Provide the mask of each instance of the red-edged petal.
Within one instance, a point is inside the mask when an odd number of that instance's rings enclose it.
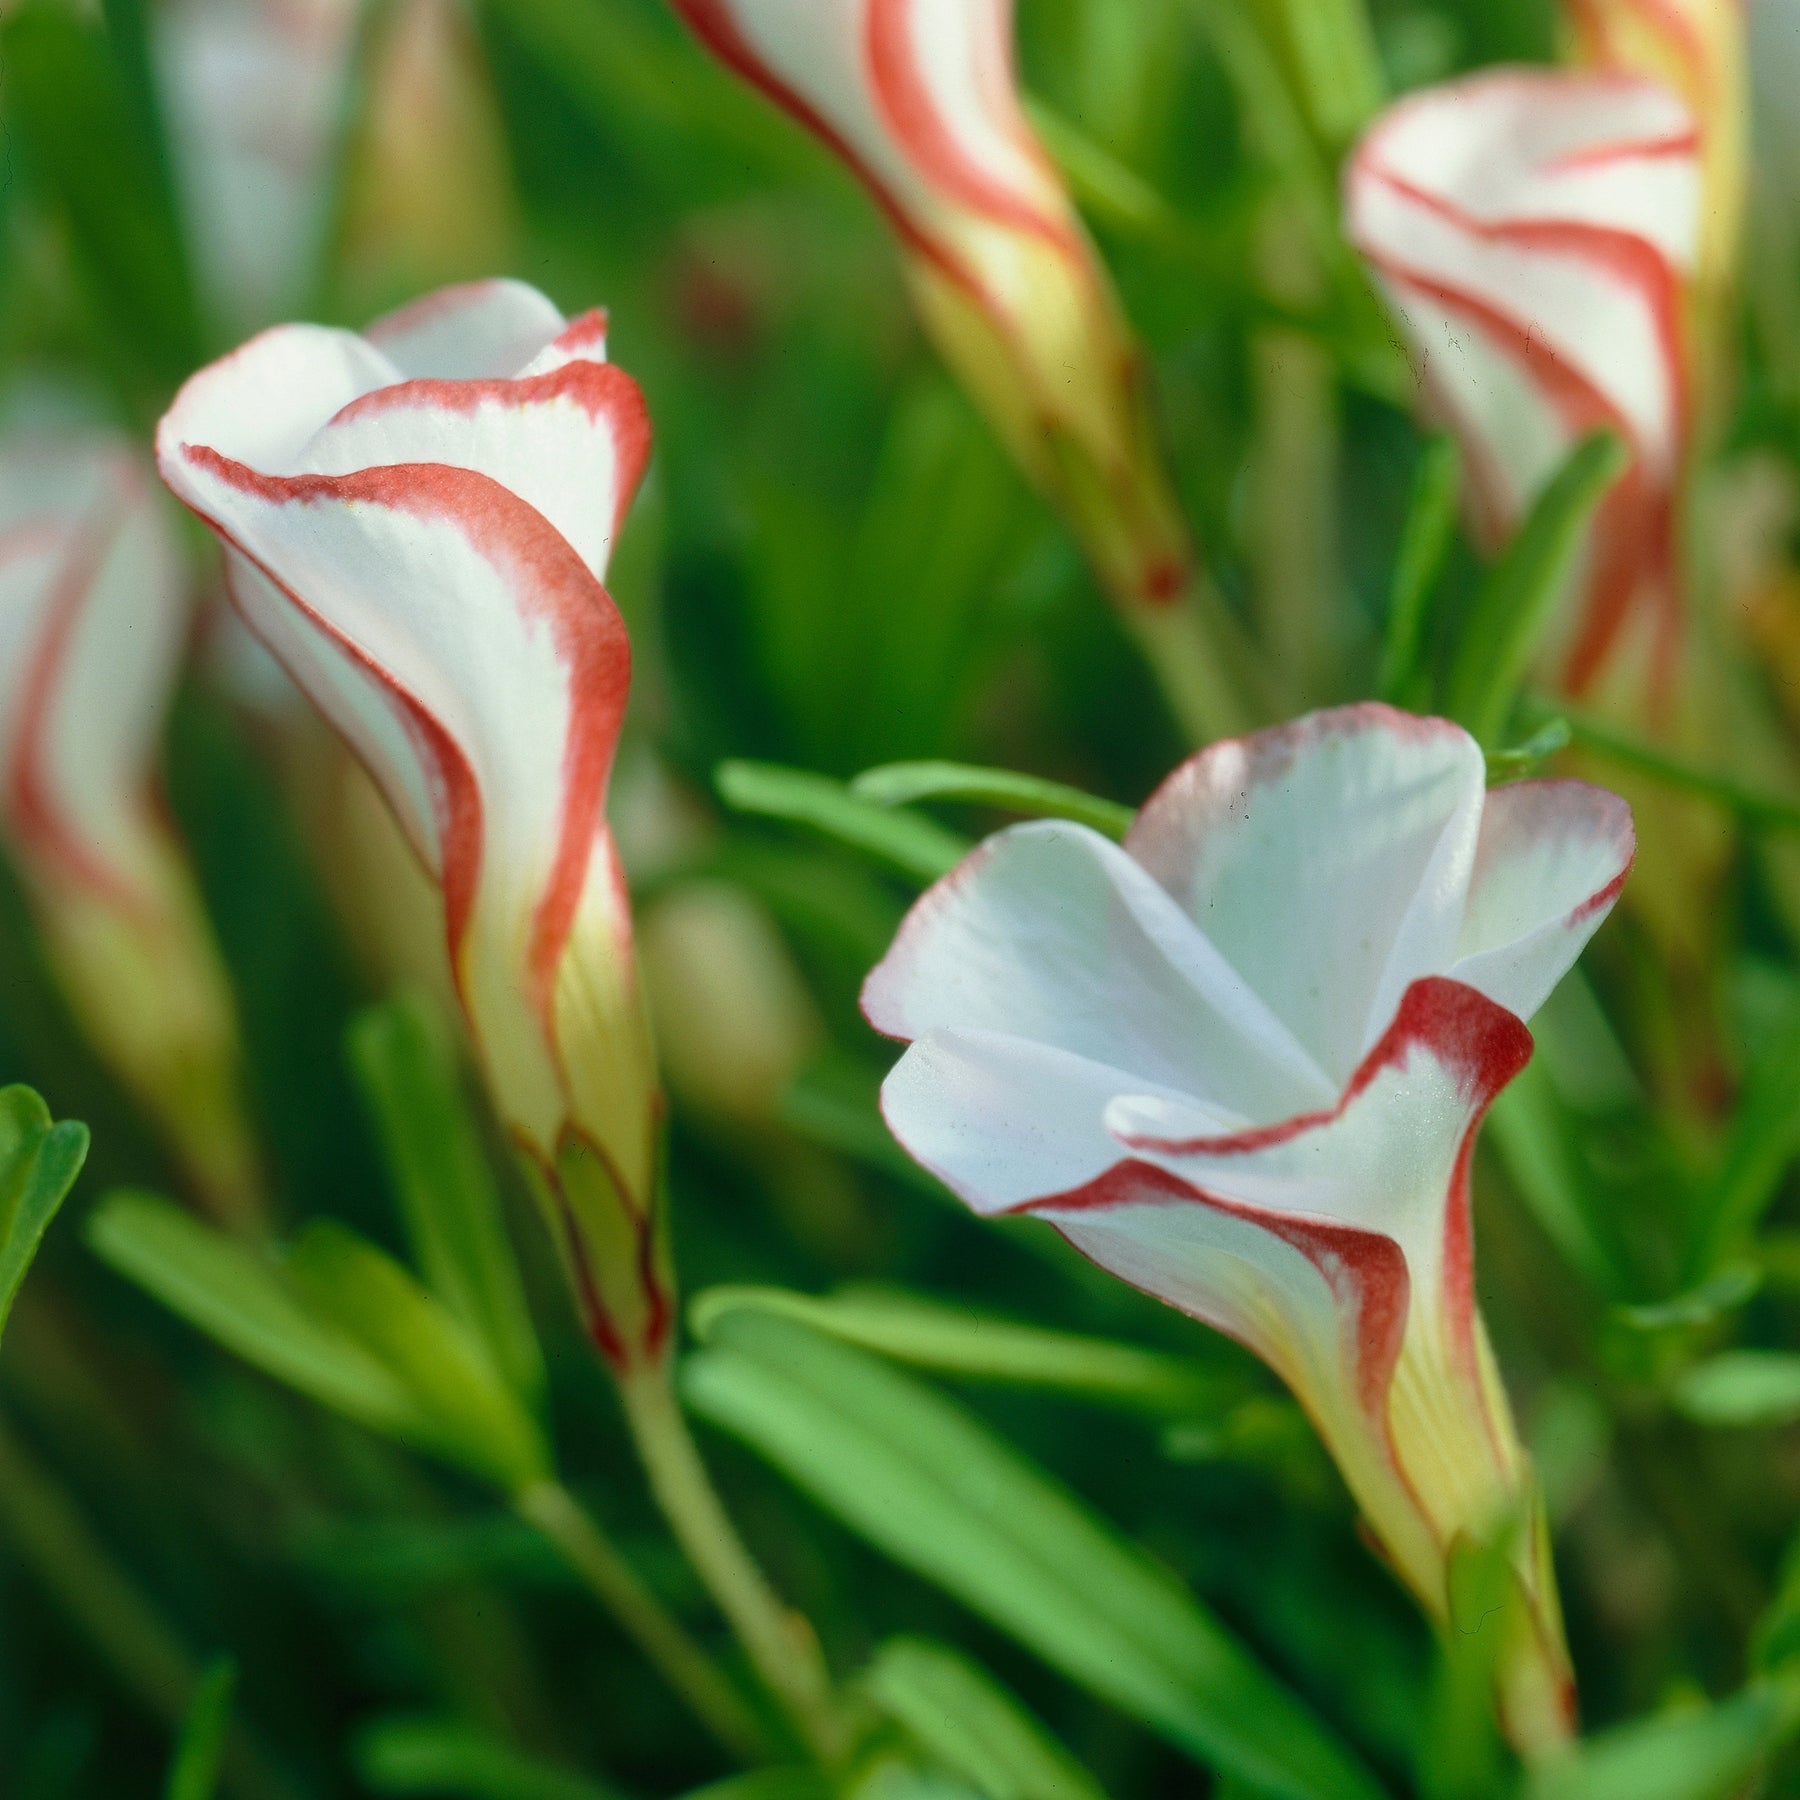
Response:
[[[155,850],[146,840],[150,765],[188,627],[188,599],[177,547],[149,472],[112,433],[17,438],[0,452],[0,796],[13,846],[34,873],[72,880],[127,904],[149,881]]]
[[[1630,809],[1619,796],[1580,781],[1539,781],[1504,786],[1488,795],[1456,960],[1448,973],[1525,1018],[1545,1001],[1616,903],[1634,861],[1635,839]]]
[[[598,581],[604,578],[611,547],[648,462],[652,429],[640,389],[624,371],[603,362],[575,359],[543,374],[516,380],[412,380],[363,395],[340,410],[308,444],[295,472],[339,475],[382,466],[432,463],[479,471],[536,508],[573,546]]]
[[[610,599],[566,541],[531,507],[483,475],[439,465],[389,467],[340,477],[262,475],[205,447],[164,440],[161,460],[168,483],[263,580],[235,584],[234,598],[362,755],[434,865],[444,887],[453,955],[489,1058],[531,1036],[518,1021],[534,1022],[539,1054],[548,1048],[555,975],[604,834],[603,802],[629,681],[629,642]],[[543,1082],[519,1082],[523,1117],[543,1118]],[[480,955],[462,957],[472,927],[479,927]]]
[[[1211,746],[1177,770],[1141,810],[1125,848],[1172,896],[1251,989],[1298,1039],[1337,1088],[1383,1032],[1410,981],[1448,966],[1454,954],[1481,813],[1486,768],[1475,742],[1454,725],[1366,705],[1311,715],[1285,727]]]
[[[1327,1102],[1335,1088],[1217,950],[1131,857],[1096,833],[1064,822],[1020,826],[990,839],[920,901],[863,990],[864,1011],[879,1031],[908,1041],[939,1031],[1004,1033],[1128,1073],[1138,1082],[1196,1094],[1243,1118],[1262,1119]]]
[[[1493,539],[1506,535],[1579,437],[1602,425],[1620,431],[1638,460],[1602,511],[1585,580],[1586,602],[1563,644],[1564,680],[1581,690],[1622,644],[1627,622],[1640,611],[1651,621],[1653,672],[1666,672],[1675,644],[1672,491],[1689,431],[1684,287],[1697,262],[1701,225],[1699,144],[1691,114],[1672,91],[1626,75],[1499,70],[1423,92],[1390,109],[1358,146],[1347,177],[1348,232],[1383,284],[1408,335],[1427,392],[1461,437],[1475,480],[1478,521]]]
[[[719,58],[829,144],[861,177],[914,248],[939,257],[972,220],[1065,243],[1073,238],[1065,200],[1020,111],[1012,76],[1012,0],[856,0],[822,6],[817,0],[675,0],[697,37]]]

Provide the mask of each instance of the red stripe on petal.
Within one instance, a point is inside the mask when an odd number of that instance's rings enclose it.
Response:
[[[548,1032],[550,991],[604,817],[604,800],[630,683],[630,642],[612,600],[560,534],[527,503],[483,474],[439,464],[401,464],[343,475],[279,477],[260,473],[202,446],[182,446],[182,453],[224,482],[277,506],[359,502],[455,526],[482,558],[501,570],[524,618],[546,623],[571,686],[569,736],[564,751],[560,827],[544,889],[534,909],[528,959],[537,1008]],[[244,551],[301,611],[380,682],[431,754],[428,765],[438,773],[442,876],[455,954],[479,888],[483,801],[472,768],[441,722],[397,681],[325,620],[258,558]],[[205,521],[242,552],[244,548],[217,520]]]
[[[951,200],[1003,226],[1042,237],[1075,256],[1081,247],[1068,223],[1033,205],[977,163],[951,129],[920,67],[914,41],[914,0],[867,0],[866,45],[873,95],[917,172]],[[1003,130],[1021,152],[1041,165],[1042,154],[1017,112],[1005,37],[999,36],[1000,69],[976,69]]]
[[[1338,1121],[1383,1072],[1405,1069],[1416,1051],[1422,1050],[1456,1076],[1477,1123],[1497,1096],[1528,1063],[1535,1047],[1530,1030],[1517,1016],[1468,985],[1443,976],[1429,976],[1411,983],[1402,998],[1393,1022],[1356,1070],[1334,1107],[1235,1133],[1175,1140],[1135,1134],[1120,1139],[1131,1150],[1175,1156],[1191,1155],[1230,1156],[1248,1154],[1274,1147]]]
[[[123,476],[117,487],[62,535],[68,550],[59,568],[21,688],[5,792],[6,811],[13,829],[38,861],[59,867],[65,877],[130,910],[140,902],[129,886],[68,827],[55,801],[47,762],[55,699],[76,626],[122,530],[125,514],[136,498],[134,482]],[[12,555],[26,554],[35,542],[40,548],[50,532],[22,531],[10,537],[3,549]]]

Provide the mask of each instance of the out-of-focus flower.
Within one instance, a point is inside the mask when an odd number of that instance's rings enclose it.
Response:
[[[868,188],[898,238],[914,303],[926,330],[1031,480],[1064,514],[1102,582],[1158,667],[1174,704],[1197,726],[1242,708],[1190,620],[1196,573],[1192,547],[1162,461],[1147,397],[1143,360],[1109,281],[1052,165],[1024,118],[1014,83],[1011,0],[673,0],[698,40],[824,142]]]
[[[1502,70],[1428,90],[1389,109],[1356,150],[1347,179],[1348,232],[1384,288],[1408,336],[1427,399],[1458,433],[1471,473],[1477,528],[1493,546],[1505,540],[1580,436],[1607,425],[1626,441],[1632,460],[1598,515],[1575,602],[1551,651],[1557,681],[1572,694],[1626,695],[1630,710],[1655,716],[1668,709],[1684,631],[1675,543],[1677,506],[1692,417],[1687,286],[1699,252],[1701,188],[1697,141],[1690,112],[1670,89],[1631,76]]]
[[[649,424],[636,384],[606,361],[602,314],[566,321],[540,293],[515,282],[491,282],[437,292],[359,335],[302,324],[275,328],[192,378],[158,428],[158,460],[169,485],[223,542],[233,603],[367,766],[443,894],[449,954],[458,993],[497,1107],[531,1170],[596,1345],[622,1370],[660,1356],[672,1321],[656,1186],[660,1099],[636,974],[629,907],[605,814],[606,792],[631,675],[628,636],[602,582],[610,548],[649,454]]]
[[[157,0],[153,37],[161,96],[193,255],[205,290],[224,324],[235,332],[252,329],[306,299],[328,227],[332,154],[342,135],[360,0]]]
[[[1484,1541],[1510,1517],[1524,1522],[1513,1559],[1525,1608],[1500,1670],[1504,1717],[1521,1746],[1540,1747],[1567,1733],[1573,1697],[1539,1506],[1473,1296],[1468,1170],[1479,1121],[1533,1049],[1523,1018],[1537,1009],[1612,907],[1634,854],[1629,810],[1612,795],[1576,782],[1527,783],[1486,793],[1483,754],[1459,727],[1363,705],[1211,747],[1179,770],[1142,810],[1123,848],[1073,823],[1026,824],[993,837],[920,901],[864,990],[865,1011],[878,1030],[912,1045],[885,1083],[883,1109],[900,1143],[981,1214],[1041,1217],[1109,1271],[1252,1347],[1288,1383],[1316,1423],[1395,1568],[1434,1615],[1448,1615],[1448,1563],[1460,1540]]]
[[[1711,293],[1733,280],[1743,218],[1748,156],[1747,28],[1746,0],[1564,0],[1577,62],[1593,70],[1639,74],[1668,85],[1683,97],[1693,115],[1700,138],[1704,184],[1699,281]]]
[[[0,817],[53,967],[75,1015],[97,1050],[160,1127],[205,1203],[228,1224],[254,1226],[261,1203],[256,1153],[242,1110],[239,1036],[226,978],[189,869],[153,791],[152,763],[189,623],[189,588],[162,499],[141,457],[110,432],[17,431],[0,445]]]

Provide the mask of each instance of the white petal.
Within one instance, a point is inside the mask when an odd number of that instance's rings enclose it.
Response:
[[[550,990],[602,833],[604,795],[629,680],[629,646],[615,608],[574,552],[535,510],[480,474],[441,466],[386,468],[343,477],[267,478],[202,448],[165,451],[164,478],[222,538],[269,579],[255,591],[260,604],[286,597],[290,624],[311,629],[314,656],[290,658],[289,670],[339,722],[402,814],[427,795],[458,969],[476,972],[482,989],[464,994],[490,1057],[533,1038],[544,1055]],[[554,1119],[537,1117],[555,1090],[554,1078],[520,1082],[518,1109],[554,1143]],[[459,950],[472,932],[481,955],[464,965]],[[347,666],[330,682],[319,671],[335,655]],[[272,649],[284,649],[278,633],[263,631]]]
[[[1523,782],[1497,789],[1488,796],[1456,963],[1449,972],[1525,1019],[1538,1009],[1609,913],[1632,866],[1635,842],[1629,806],[1614,794],[1578,781]]]
[[[1329,1101],[1334,1087],[1161,889],[1120,848],[1085,828],[1059,821],[1016,827],[989,840],[918,903],[864,989],[864,1011],[879,1031],[911,1041],[934,1031],[991,1031],[1032,1040],[1129,1073],[1140,1084],[1186,1092],[1247,1119],[1268,1119]]]
[[[372,323],[363,334],[382,351],[402,377],[458,380],[513,377],[525,371],[563,332],[567,323],[558,309],[537,290],[517,280],[494,279],[440,289]]]
[[[596,579],[603,581],[614,536],[642,475],[650,447],[650,424],[641,391],[624,371],[603,362],[572,360],[544,374],[521,380],[461,381],[413,380],[363,396],[344,408],[307,445],[295,473],[337,474],[397,464],[442,464],[480,471],[536,508],[571,543]]]
[[[1485,787],[1485,764],[1475,742],[1455,726],[1370,705],[1317,714],[1285,727],[1212,746],[1179,769],[1141,810],[1125,847],[1178,902],[1243,979],[1304,1045],[1337,1091],[1384,1030],[1408,982],[1447,966],[1454,954]]]
[[[49,857],[69,876],[131,892],[147,879],[146,806],[156,742],[185,640],[189,614],[185,575],[163,502],[146,467],[111,433],[19,440],[0,453],[0,759],[15,845],[24,855]]]
[[[1107,1108],[1119,1095],[1144,1093],[1143,1079],[1062,1049],[996,1032],[934,1030],[912,1045],[883,1083],[882,1110],[891,1131],[907,1152],[982,1215],[1002,1213],[1054,1193],[1076,1189],[1101,1177],[1120,1160],[1120,1146],[1105,1124]],[[1205,1114],[1190,1104],[1184,1116],[1205,1119],[1206,1130],[1222,1134],[1236,1122],[1225,1116]]]
[[[1433,976],[1410,987],[1396,1016],[1333,1110],[1230,1136],[1176,1136],[1187,1126],[1160,1101],[1123,1098],[1108,1108],[1108,1123],[1124,1153],[1162,1167],[1196,1190],[1290,1219],[1320,1221],[1393,1238],[1403,1249],[1414,1281],[1425,1294],[1436,1294],[1445,1273],[1445,1211],[1475,1129],[1488,1106],[1531,1056],[1531,1036],[1516,1016],[1468,986]]]
[[[1010,0],[850,0],[822,7],[816,0],[675,0],[693,30],[715,54],[839,149],[913,235],[943,240],[981,218],[1060,238],[1069,234],[1061,192],[1023,121],[1012,80]]]
[[[273,475],[293,472],[318,429],[353,400],[390,385],[398,378],[394,367],[382,353],[354,333],[310,325],[285,325],[266,331],[192,377],[181,389],[157,430],[157,455],[162,463],[185,445],[205,445],[234,460]]]

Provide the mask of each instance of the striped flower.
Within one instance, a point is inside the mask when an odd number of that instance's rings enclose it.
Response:
[[[1630,448],[1631,462],[1597,518],[1577,596],[1552,655],[1560,685],[1576,696],[1617,685],[1645,697],[1653,714],[1667,706],[1683,631],[1675,548],[1676,509],[1692,418],[1687,311],[1700,234],[1701,178],[1692,115],[1671,90],[1633,77],[1504,69],[1425,91],[1389,109],[1355,150],[1347,178],[1348,232],[1388,296],[1409,341],[1427,403],[1457,431],[1471,472],[1477,527],[1491,545],[1505,541],[1577,440],[1597,427],[1612,427]]]
[[[657,1358],[668,1336],[669,1302],[655,1199],[660,1100],[636,976],[629,906],[604,810],[630,679],[630,643],[603,581],[609,550],[647,462],[650,429],[637,385],[605,360],[605,318],[594,312],[568,322],[539,292],[514,282],[490,282],[438,292],[359,334],[301,324],[271,329],[190,380],[158,428],[158,460],[167,483],[223,543],[234,605],[370,771],[444,898],[450,968],[498,1110],[531,1170],[597,1346],[621,1369]]]
[[[1662,82],[1683,96],[1696,122],[1701,142],[1704,191],[1700,280],[1710,290],[1729,284],[1733,277],[1744,208],[1748,155],[1747,0],[1564,0],[1577,62],[1588,69],[1637,74]],[[1756,0],[1759,10],[1779,9],[1782,0]]]
[[[1067,517],[1103,584],[1168,670],[1168,619],[1193,582],[1192,548],[1165,475],[1146,401],[1142,360],[1104,270],[1020,105],[1012,69],[1012,0],[673,0],[703,46],[824,142],[868,188],[900,243],[911,293],[924,327],[1032,481]]]
[[[1530,1476],[1474,1300],[1469,1200],[1471,1151],[1482,1116],[1533,1050],[1524,1020],[1542,1003],[1614,904],[1634,854],[1629,810],[1613,796],[1577,782],[1524,783],[1487,793],[1482,752],[1457,726],[1363,705],[1209,748],[1178,771],[1142,810],[1122,848],[1073,823],[1027,824],[992,837],[918,903],[863,994],[874,1027],[910,1045],[882,1090],[886,1119],[905,1148],[981,1215],[1042,1218],[1105,1269],[1247,1344],[1283,1378],[1312,1417],[1396,1570],[1434,1615],[1449,1614],[1448,1562],[1458,1544],[1522,1523],[1513,1561],[1524,1602],[1501,1665],[1508,1729],[1531,1749],[1566,1735],[1573,1701],[1551,1570]]]
[[[152,764],[189,624],[189,589],[165,508],[148,468],[125,442],[104,431],[15,432],[0,442],[0,824],[70,1007],[97,1050],[160,1127],[201,1197],[226,1223],[253,1224],[260,1202],[255,1150],[241,1111],[239,1043],[231,996],[191,875],[154,792]]]

